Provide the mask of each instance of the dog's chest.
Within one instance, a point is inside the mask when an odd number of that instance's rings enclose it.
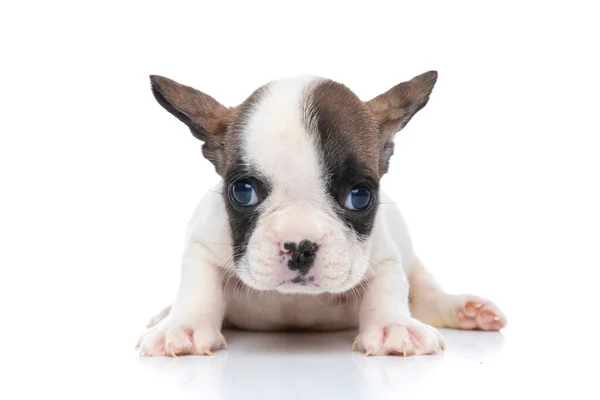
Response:
[[[225,327],[232,327],[242,329],[268,331],[291,330],[308,330],[323,331],[356,328],[358,324],[358,308],[359,304],[356,297],[352,294],[337,295],[327,294],[320,295],[284,294],[273,292],[262,292],[253,290],[244,285],[239,281],[229,283],[225,288],[227,307],[225,322]]]

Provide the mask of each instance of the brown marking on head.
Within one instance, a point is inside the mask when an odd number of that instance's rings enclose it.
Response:
[[[371,173],[376,176],[378,175],[378,128],[368,107],[348,88],[343,84],[330,80],[321,80],[312,86],[306,96],[304,108],[305,122],[308,131],[315,135],[321,151],[323,160],[332,166],[341,166],[350,155],[354,157]]]
[[[361,101],[352,91],[342,84],[329,80],[322,80],[313,85],[305,100],[305,112],[308,130],[316,132],[326,162],[332,165],[342,165],[349,155],[355,157],[367,170],[375,173],[379,178],[387,172],[394,145],[393,140],[397,132],[404,128],[413,116],[426,105],[437,78],[437,72],[429,71],[410,80],[399,84],[382,94],[367,102]]]

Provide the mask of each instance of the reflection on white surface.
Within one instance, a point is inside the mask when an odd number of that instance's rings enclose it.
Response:
[[[500,348],[504,337],[498,334],[461,332],[468,341],[469,350],[465,355],[457,356],[449,349],[445,355],[426,357],[363,357],[360,353],[349,351],[355,335],[352,331],[320,334],[289,333],[285,334],[269,334],[231,331],[226,333],[230,345],[228,350],[220,352],[214,357],[191,357],[172,360],[150,358],[144,359],[140,362],[154,374],[160,370],[164,374],[159,385],[172,385],[174,393],[206,396],[211,399],[260,398],[286,399],[291,398],[370,398],[374,395],[383,396],[393,396],[419,389],[420,382],[428,382],[448,360],[469,360],[477,362],[492,357]]]
[[[536,352],[536,347],[520,340],[512,340],[511,336],[498,333],[442,330],[447,342],[447,350],[442,355],[414,357],[364,357],[359,353],[350,351],[354,331],[312,334],[297,333],[273,334],[232,331],[225,332],[230,347],[212,357],[191,356],[176,358],[138,358],[132,350],[119,358],[103,357],[89,357],[81,364],[68,366],[57,362],[56,368],[61,368],[74,384],[61,391],[77,389],[77,393],[94,398],[102,398],[111,394],[136,398],[156,398],[249,399],[397,399],[404,395],[414,398],[428,398],[432,396],[459,396],[463,398],[500,398],[519,393],[525,395],[568,392],[591,394],[580,386],[572,389],[554,378],[565,375],[565,358],[542,357],[546,350]],[[89,375],[85,385],[80,379],[88,371]],[[554,367],[546,364],[554,359]]]

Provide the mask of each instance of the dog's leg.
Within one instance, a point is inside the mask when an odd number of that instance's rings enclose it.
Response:
[[[423,266],[419,259],[415,260],[409,269],[410,301],[411,312],[414,317],[423,322],[436,327],[462,329],[478,329],[492,331],[497,331],[506,326],[507,320],[503,312],[492,302],[480,297],[468,294],[458,295],[447,294],[441,288],[434,278]]]
[[[220,331],[225,311],[225,305],[221,280],[221,271],[210,262],[210,252],[206,246],[196,243],[191,243],[188,247],[183,258],[180,285],[176,299],[170,310],[164,309],[157,317],[163,319],[148,330],[139,340],[138,347],[142,355],[157,356],[174,356],[186,354],[211,355],[212,351],[227,345]]]
[[[408,283],[400,263],[392,260],[387,268],[381,264],[374,278],[368,283],[368,287],[362,299],[359,317],[359,334],[354,343],[353,348],[357,347],[367,355],[416,355],[433,354],[444,348],[442,336],[435,328],[418,321],[410,316],[408,297]]]

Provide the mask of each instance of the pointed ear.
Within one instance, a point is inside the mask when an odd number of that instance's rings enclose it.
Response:
[[[224,106],[210,96],[191,87],[180,84],[170,79],[160,76],[150,75],[152,91],[155,98],[161,106],[189,127],[194,137],[204,142],[202,147],[203,155],[214,164],[218,173],[224,158],[225,132],[231,123],[234,110]]]
[[[399,84],[395,86],[386,92],[374,98],[366,103],[372,112],[379,129],[380,145],[380,176],[387,172],[390,158],[393,153],[393,140],[396,133],[402,129],[411,119],[414,115],[426,105],[437,79],[437,71],[429,71],[410,80]]]

